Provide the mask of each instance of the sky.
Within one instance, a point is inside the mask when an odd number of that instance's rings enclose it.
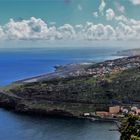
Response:
[[[7,40],[7,39],[12,40],[34,40],[32,39],[41,40],[87,40],[85,41],[98,40],[140,40],[140,0],[0,0],[0,39]]]

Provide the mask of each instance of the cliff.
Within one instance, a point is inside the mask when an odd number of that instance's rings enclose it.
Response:
[[[118,104],[122,104],[139,103],[140,101],[140,68],[138,67],[133,68],[114,72],[114,68],[110,73],[101,74],[94,74],[96,75],[91,74],[75,76],[63,77],[57,77],[47,80],[48,79],[39,80],[35,82],[16,82],[9,85],[0,89],[0,106],[6,108],[11,109],[18,112],[31,113],[43,114],[52,115],[73,116],[77,117],[81,116],[84,112],[95,112],[95,110],[107,110],[110,105]],[[108,62],[102,62],[104,63],[95,64],[85,69],[86,70],[93,68],[93,67],[100,70],[100,66],[106,65]],[[120,59],[118,60],[113,60],[113,62],[122,62],[121,65],[122,66],[124,59]]]

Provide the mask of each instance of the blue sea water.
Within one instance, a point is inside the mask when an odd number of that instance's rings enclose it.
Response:
[[[85,120],[74,119],[66,118],[50,118],[48,117],[44,118],[32,116],[19,115],[3,110],[0,109],[0,139],[3,140],[119,140],[119,136],[120,136],[119,132],[111,131],[108,130],[116,128],[115,124],[113,123],[101,122],[103,123],[97,122],[92,122]]]
[[[97,62],[109,59],[113,59],[119,57],[113,55],[121,48],[117,47],[116,48],[112,47],[107,47],[103,46],[97,47],[93,45],[94,46],[81,46],[83,47],[69,46],[71,45],[64,47],[66,46],[60,47],[62,46],[50,46],[45,42],[19,41],[17,42],[8,42],[1,43],[0,52],[0,85],[5,85],[17,80],[29,77],[46,73],[51,72],[54,70],[54,66],[60,64],[58,65],[62,65],[72,63],[88,62],[91,61]]]
[[[102,46],[98,47],[94,46],[95,45],[78,47],[70,45],[66,47],[56,46],[54,47],[50,46],[45,42],[20,41],[18,42],[7,42],[1,43],[0,52],[0,85],[6,85],[13,81],[40,74],[48,72],[52,72],[54,70],[53,66],[59,64],[65,65],[64,64],[84,62],[91,61],[99,62],[104,60],[117,58],[119,56],[114,56],[117,50],[121,50],[119,47],[115,48]],[[95,123],[83,120],[63,118],[43,118],[31,116],[24,116],[0,109],[0,140],[119,140],[119,136],[120,136],[119,132],[112,132],[108,130],[116,127],[114,123],[101,123],[97,122]]]

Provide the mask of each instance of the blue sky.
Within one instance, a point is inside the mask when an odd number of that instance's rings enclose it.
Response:
[[[58,26],[66,23],[75,24],[84,24],[88,21],[97,22],[107,23],[106,22],[104,17],[96,18],[93,16],[93,12],[98,11],[99,6],[101,2],[101,0],[27,0],[0,0],[0,23],[3,24],[7,22],[8,22],[9,18],[20,19],[27,19],[33,16],[37,18],[42,18],[44,21],[49,22],[56,22]],[[122,6],[125,8],[123,14],[129,18],[140,19],[140,5],[135,5],[129,0],[105,0],[106,5],[105,10],[109,8],[113,9],[117,15],[121,14],[118,10],[116,5]]]
[[[140,40],[140,0],[0,0],[0,38],[7,39],[36,39],[59,40],[78,39],[85,40],[108,40],[112,39],[117,40]]]

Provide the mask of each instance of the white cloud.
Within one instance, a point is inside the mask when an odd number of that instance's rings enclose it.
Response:
[[[52,25],[56,25],[56,22],[53,21],[48,24]]]
[[[6,38],[13,39],[26,39],[31,38],[35,39],[36,38],[43,39],[47,32],[48,32],[48,28],[46,23],[43,20],[34,18],[35,17],[31,17],[31,19],[29,20],[25,20],[16,22],[12,19],[10,19],[9,23],[6,24],[3,28],[3,30],[5,34],[8,37]]]
[[[83,8],[79,3],[78,5],[78,10],[81,11],[83,10]]]
[[[33,39],[54,40],[121,40],[140,40],[140,20],[136,20],[127,18],[123,15],[114,17],[116,15],[108,14],[107,17],[108,20],[115,20],[115,26],[110,25],[106,25],[99,23],[100,24],[95,24],[92,22],[88,22],[84,25],[81,24],[73,26],[69,24],[65,24],[59,27],[55,25],[51,25],[50,27],[42,20],[41,19],[37,19],[33,17],[28,20],[15,21],[12,19],[6,24],[4,26],[0,26],[0,39],[13,39],[22,40],[20,39],[29,40]]]
[[[93,12],[93,15],[96,19],[98,16],[98,12]]]
[[[110,8],[106,10],[106,19],[108,20],[112,20],[115,16],[115,15],[114,11]]]
[[[140,0],[131,0],[129,1],[133,3],[131,4],[138,5],[140,4]]]
[[[110,25],[106,25],[108,26],[105,26],[105,33],[106,39],[110,39],[111,41],[111,39],[115,39],[116,33],[115,29]]]
[[[63,39],[71,39],[75,38],[75,35],[76,33],[73,26],[69,24],[66,24],[58,28],[59,33],[62,35]]]
[[[116,17],[115,20],[118,21],[118,24],[116,28],[117,37],[122,39],[129,40],[127,39],[136,40],[140,40],[140,20],[129,19],[122,15],[123,16]]]
[[[2,27],[0,25],[0,39],[4,39],[5,35]]]
[[[117,16],[116,15],[115,20],[119,22],[120,21],[124,22],[128,22],[127,16],[126,18],[124,15],[120,15],[122,16]]]
[[[45,33],[47,34],[43,36],[46,37],[43,39],[53,40],[57,40],[55,39],[59,40],[63,38],[62,37],[61,33],[58,32],[55,26],[51,27],[50,27],[47,33]]]
[[[89,40],[108,40],[115,39],[115,30],[112,26],[108,25],[98,24],[94,25],[93,23],[88,24],[90,23],[86,23],[89,25],[86,25],[85,32],[85,34],[84,39]]]
[[[104,0],[101,0],[101,3],[99,7],[99,12],[103,17],[104,13],[104,10],[106,6],[106,4]]]
[[[117,2],[115,2],[115,6],[117,10],[119,13],[124,14],[125,12],[125,7],[119,3]]]
[[[76,27],[74,28],[80,29],[80,31],[83,27],[83,25],[79,24],[74,26]]]

